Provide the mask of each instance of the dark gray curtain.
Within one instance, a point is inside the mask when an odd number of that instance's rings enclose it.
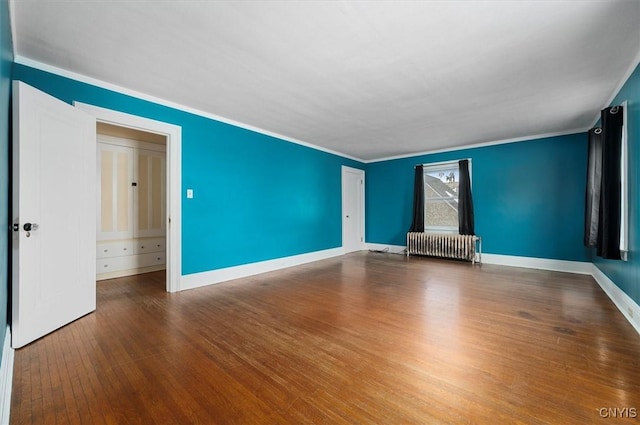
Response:
[[[413,218],[410,230],[410,232],[424,232],[425,226],[424,222],[425,206],[424,179],[423,165],[419,165],[415,167],[414,182],[413,211]]]
[[[620,105],[604,109],[601,113],[603,141],[602,154],[602,176],[599,215],[599,228],[597,242],[597,255],[609,259],[621,259],[620,246],[621,181],[621,171],[620,167],[621,157],[621,143],[623,120],[623,109]]]
[[[466,235],[474,235],[474,214],[470,180],[469,169],[469,160],[459,160],[459,177],[458,204],[459,234]]]
[[[588,156],[587,179],[587,184],[585,196],[585,219],[584,246],[594,247],[597,245],[599,222],[600,199],[602,176],[602,128],[591,128],[588,133]]]

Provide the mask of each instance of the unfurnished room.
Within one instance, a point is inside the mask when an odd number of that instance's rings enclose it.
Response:
[[[640,0],[368,1],[0,0],[0,302],[0,424],[392,424],[638,424],[640,410]]]

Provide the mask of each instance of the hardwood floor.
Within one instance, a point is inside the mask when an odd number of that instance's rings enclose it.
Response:
[[[433,259],[361,252],[271,273],[174,294],[165,293],[163,272],[99,282],[97,311],[15,352],[11,424],[515,424],[638,423],[640,404],[640,337],[590,276],[466,263]]]

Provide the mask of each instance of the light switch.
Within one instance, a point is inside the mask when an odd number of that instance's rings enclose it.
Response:
[[[193,198],[193,189],[187,189],[186,194],[187,198],[189,199]]]

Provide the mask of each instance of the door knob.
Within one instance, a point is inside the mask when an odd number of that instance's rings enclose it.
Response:
[[[31,230],[32,231],[34,231],[38,229],[38,225],[35,223],[26,223],[23,225],[23,229],[26,233],[26,237],[30,237]]]

